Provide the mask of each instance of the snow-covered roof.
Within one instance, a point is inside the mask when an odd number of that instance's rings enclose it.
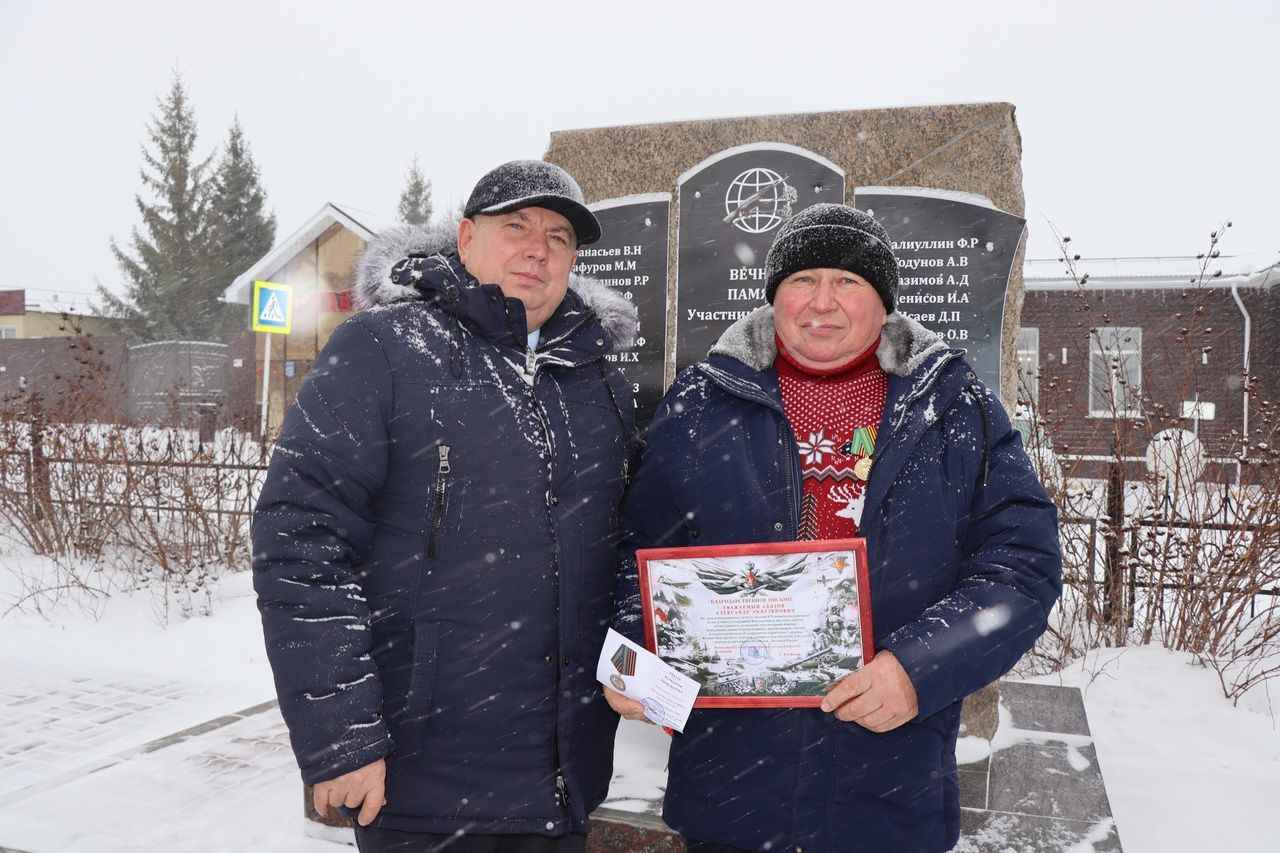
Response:
[[[223,293],[222,301],[230,303],[249,304],[252,297],[252,286],[254,281],[271,275],[283,267],[303,249],[335,224],[340,224],[355,233],[367,242],[395,223],[392,219],[348,206],[327,202],[301,227],[287,238],[279,243],[238,277],[233,282]]]
[[[76,316],[97,317],[102,316],[94,301],[99,298],[96,294],[65,291],[61,292],[42,288],[25,288],[25,309],[27,313],[42,312],[53,314],[65,313]]]
[[[1135,289],[1187,287],[1193,279],[1198,281],[1203,273],[1205,286],[1222,287],[1239,286],[1262,287],[1280,283],[1280,253],[1258,254],[1224,255],[1211,259],[1197,258],[1193,256],[1086,258],[1074,262],[1077,275],[1088,274],[1090,287],[1094,289]],[[1060,259],[1026,259],[1023,270],[1027,290],[1049,290],[1074,289],[1077,285]],[[1222,275],[1214,277],[1213,273],[1220,270]]]

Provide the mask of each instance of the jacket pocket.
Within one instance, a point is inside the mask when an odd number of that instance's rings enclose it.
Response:
[[[852,723],[843,723],[837,731],[837,749],[833,801],[840,804],[857,805],[865,819],[884,826],[933,828],[939,834],[946,801],[944,786],[948,770],[945,751],[954,748],[941,730],[942,720],[931,718],[909,722],[889,732],[877,734],[858,728]],[[837,830],[841,832],[853,829],[849,826]]]
[[[438,659],[439,625],[433,622],[416,623],[413,630],[414,640],[409,692],[405,706],[406,710],[397,745],[397,753],[401,755],[411,755],[421,750],[431,715]]]
[[[434,507],[426,553],[428,559],[435,559],[448,499],[451,470],[449,455],[451,449],[449,445],[437,444],[439,462],[437,472]]]

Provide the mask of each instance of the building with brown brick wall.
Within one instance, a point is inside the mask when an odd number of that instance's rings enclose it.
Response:
[[[126,387],[125,383],[126,341],[114,335],[110,320],[73,310],[59,310],[57,304],[32,301],[24,289],[0,290],[0,407],[37,407],[53,420],[121,420],[125,415]]]
[[[1031,260],[1024,267],[1025,292],[1019,346],[1025,399],[1046,423],[1046,432],[1071,475],[1099,478],[1116,447],[1125,458],[1130,477],[1145,476],[1145,454],[1153,433],[1173,426],[1191,431],[1200,439],[1211,462],[1204,479],[1231,480],[1240,437],[1248,430],[1249,404],[1263,397],[1272,399],[1279,383],[1274,299],[1280,292],[1280,255],[1264,259],[1128,258],[1095,259],[1076,262],[1078,276],[1089,275],[1082,285],[1064,270],[1062,262]],[[1257,381],[1246,389],[1246,375]]]

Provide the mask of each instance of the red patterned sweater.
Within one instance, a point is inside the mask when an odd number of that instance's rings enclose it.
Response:
[[[797,440],[803,476],[802,510],[799,528],[799,539],[831,539],[857,536],[878,427],[886,400],[888,379],[875,356],[878,340],[853,361],[834,369],[819,371],[799,364],[775,335],[778,352],[776,363],[784,409]]]

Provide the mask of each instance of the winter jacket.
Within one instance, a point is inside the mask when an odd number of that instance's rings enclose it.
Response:
[[[594,674],[616,583],[617,512],[634,443],[633,400],[620,374],[603,360],[611,346],[628,345],[635,328],[634,308],[601,285],[575,276],[561,306],[544,326],[535,352],[527,348],[523,304],[469,277],[442,237],[398,229],[361,259],[356,298],[364,310],[335,329],[285,417],[253,522],[254,578],[281,709],[306,784],[330,779],[386,756],[386,801],[376,825],[400,831],[558,834],[586,832],[586,816],[607,794],[616,717],[604,701]],[[422,254],[393,264],[416,248]]]
[[[955,845],[960,829],[955,753],[961,698],[1004,674],[1041,633],[1060,590],[1061,568],[1055,513],[1002,409],[957,352],[908,317],[891,313],[876,357],[889,376],[888,397],[876,440],[860,530],[867,543],[875,649],[893,651],[916,688],[920,715],[899,728],[882,735],[811,709],[696,710],[671,745],[664,820],[685,836],[751,850],[860,851],[943,851]],[[764,306],[729,328],[706,360],[682,372],[659,406],[636,477],[622,510],[625,541],[619,623],[634,640],[641,636],[633,548],[795,540],[800,513],[801,469],[795,438],[784,413],[777,380],[772,307]]]

